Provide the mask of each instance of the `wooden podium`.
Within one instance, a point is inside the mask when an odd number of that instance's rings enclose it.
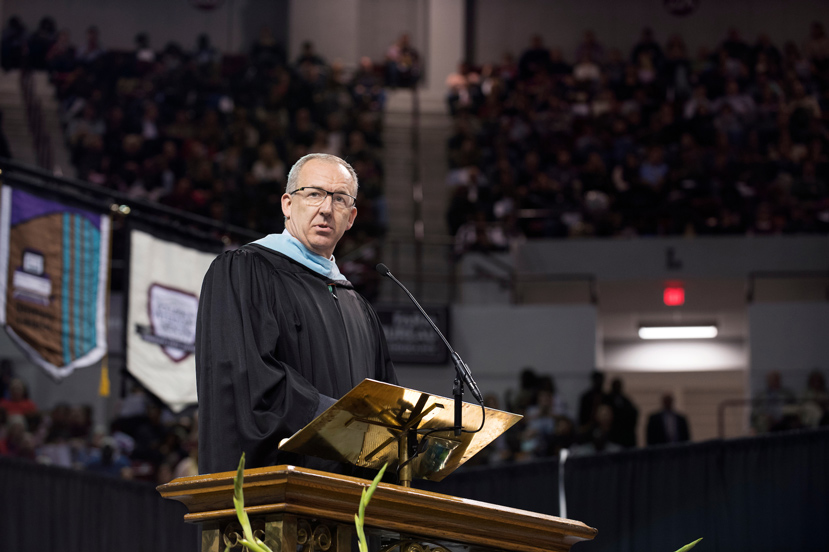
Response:
[[[401,485],[379,484],[366,510],[366,531],[382,552],[444,552],[464,547],[471,552],[500,551],[533,552],[566,551],[576,542],[593,538],[597,531],[579,522],[413,489],[410,484],[413,477],[440,481],[512,425],[521,416],[458,402],[410,389],[366,379],[301,430],[280,444],[280,449],[376,469],[385,464],[398,471]],[[308,469],[282,465],[244,471],[244,503],[255,533],[275,552],[351,552],[355,519],[362,491],[371,481]],[[242,538],[233,503],[235,471],[177,479],[157,488],[163,497],[183,502],[189,511],[184,520],[202,525],[202,552],[220,552]],[[478,430],[453,433],[453,408],[462,408],[464,426]]]
[[[567,551],[576,542],[592,539],[598,531],[580,522],[391,484],[380,483],[366,510],[366,531],[382,552],[447,552],[451,550],[536,552]],[[245,507],[257,536],[276,552],[350,552],[355,531],[354,522],[362,489],[370,485],[371,481],[313,470],[283,465],[245,470],[244,482]],[[232,502],[235,471],[177,479],[157,488],[163,497],[180,501],[189,509],[184,520],[202,525],[202,552],[220,552],[237,541],[241,533]]]

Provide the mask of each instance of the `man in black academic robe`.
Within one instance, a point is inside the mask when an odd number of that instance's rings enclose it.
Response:
[[[278,451],[279,442],[295,433],[365,378],[397,383],[380,322],[369,304],[338,271],[332,255],[337,242],[354,221],[357,178],[349,164],[333,156],[313,154],[298,161],[289,175],[287,190],[282,199],[287,230],[218,256],[206,274],[200,298],[196,350],[199,403],[199,472],[206,473],[235,470],[242,452],[246,452],[246,467],[288,464],[350,474],[349,468],[338,463]]]

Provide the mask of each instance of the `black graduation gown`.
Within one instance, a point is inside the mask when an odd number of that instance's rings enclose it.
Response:
[[[199,472],[206,473],[235,470],[243,450],[246,454],[246,467],[289,464],[344,473],[355,473],[339,463],[277,451],[278,444],[314,419],[317,409],[331,401],[320,396],[338,399],[366,378],[397,383],[382,328],[376,314],[365,299],[346,282],[333,282],[285,256],[254,243],[221,255],[213,262],[204,279],[199,306],[196,341],[196,362],[199,408]]]

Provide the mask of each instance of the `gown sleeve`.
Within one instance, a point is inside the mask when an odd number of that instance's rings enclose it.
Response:
[[[199,304],[196,341],[196,363],[199,406],[199,473],[211,473],[236,470],[242,452],[246,452],[246,465],[250,467],[271,465],[276,462],[279,441],[293,434],[313,419],[320,402],[320,393],[292,367],[276,359],[275,352],[280,333],[279,314],[272,267],[256,253],[243,248],[220,256],[213,262],[204,279]]]

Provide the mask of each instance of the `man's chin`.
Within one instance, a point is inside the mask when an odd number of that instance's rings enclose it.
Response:
[[[310,242],[309,243],[311,251],[326,258],[328,258],[333,254],[333,250],[336,245],[336,241],[332,239],[327,238],[323,239],[319,238]],[[330,251],[332,253],[327,253]]]

